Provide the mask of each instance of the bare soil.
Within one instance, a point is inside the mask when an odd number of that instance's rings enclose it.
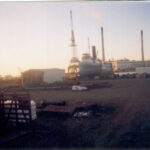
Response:
[[[32,126],[33,133],[14,140],[8,143],[4,143],[4,144],[0,146],[2,148],[150,148],[150,78],[146,78],[142,79],[121,79],[113,80],[97,81],[97,83],[102,84],[105,82],[109,83],[110,87],[103,87],[96,89],[92,89],[87,91],[79,92],[74,92],[69,89],[60,90],[34,91],[30,91],[31,98],[37,102],[37,105],[42,100],[49,102],[59,102],[66,101],[67,105],[71,107],[85,107],[90,105],[95,104],[99,106],[107,106],[115,108],[113,112],[99,116],[80,117],[76,118],[72,116],[65,118],[51,117],[47,115],[39,113],[37,122]]]

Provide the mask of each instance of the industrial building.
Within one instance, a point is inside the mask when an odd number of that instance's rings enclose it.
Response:
[[[52,83],[58,81],[63,81],[65,74],[65,70],[63,69],[31,69],[29,70],[28,70],[22,73],[22,81],[23,79],[22,84],[25,85],[38,85],[44,83]]]
[[[137,67],[136,69],[136,73],[139,74],[150,74],[150,67]]]
[[[144,62],[140,61],[124,61],[120,60],[122,61],[117,61],[117,65],[118,71],[131,71],[135,70],[136,67],[143,67],[144,66]]]
[[[117,68],[118,71],[135,71],[136,67],[150,67],[150,61],[137,61],[123,60],[117,60],[115,64],[113,61],[113,68]]]
[[[44,71],[43,81],[46,83],[52,83],[58,81],[63,81],[64,79],[65,74],[65,70],[63,69],[48,69]]]

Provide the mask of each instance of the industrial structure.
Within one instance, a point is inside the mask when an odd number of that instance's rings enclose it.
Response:
[[[71,41],[72,53],[72,57],[70,61],[70,63],[68,67],[68,73],[66,75],[67,80],[68,79],[72,79],[77,77],[79,74],[79,64],[78,66],[79,61],[77,57],[77,51],[76,47],[75,38],[73,26],[73,24],[72,11],[70,11],[70,15],[71,25]]]
[[[104,41],[104,36],[103,27],[101,27],[101,38],[102,52],[102,60],[101,71],[101,75],[99,76],[104,77],[106,77],[107,75],[107,77],[113,74],[113,72],[112,63],[108,61],[106,61],[105,56]]]
[[[64,79],[65,74],[65,70],[61,69],[32,69],[28,70],[22,73],[23,84],[24,86],[33,85],[38,85],[46,83],[46,84],[53,83],[57,81],[63,81]]]
[[[139,74],[150,74],[150,67],[136,67],[136,73]]]
[[[88,37],[88,52],[90,55],[90,41]]]
[[[138,60],[140,61],[132,60],[128,60],[125,59],[121,60],[111,61],[114,72],[126,72],[135,71],[136,69],[136,67],[150,67],[150,61],[149,60],[143,61],[145,62]]]
[[[66,73],[66,78],[69,79],[77,79],[79,77],[92,77],[92,78],[96,76],[101,76],[101,73],[107,74],[112,73],[112,64],[108,63],[110,62],[105,62],[105,58],[104,43],[103,27],[101,27],[101,32],[102,50],[102,63],[97,57],[96,47],[94,46],[92,46],[92,57],[90,54],[90,48],[89,37],[88,40],[88,53],[84,53],[82,56],[81,62],[77,57],[77,51],[76,47],[75,38],[74,32],[73,25],[72,11],[70,11],[71,29],[71,39],[72,55],[72,59],[71,57],[70,63],[68,67],[68,73]]]
[[[102,43],[101,41],[102,45],[102,62],[105,63],[105,57],[104,44],[104,38],[103,31],[103,27],[101,27],[101,37]]]
[[[141,52],[142,60],[144,63],[144,50],[143,37],[143,30],[141,30]]]
[[[104,36],[104,31],[102,26],[101,29],[101,44],[102,58],[100,61],[97,57],[96,47],[94,46],[92,46],[92,56],[90,53],[90,47],[89,37],[88,40],[88,51],[87,53],[83,53],[81,60],[80,61],[77,57],[77,51],[76,47],[74,31],[73,26],[72,11],[70,11],[71,29],[71,41],[72,53],[72,57],[70,63],[68,67],[68,73],[66,74],[66,78],[72,79],[76,79],[79,77],[92,77],[92,78],[96,76],[102,77],[106,77],[110,76],[114,74],[114,72],[131,72],[129,71],[135,72],[136,68],[139,67],[150,67],[150,61],[145,61],[144,56],[144,47],[143,34],[143,30],[140,31],[141,39],[141,61],[131,61],[126,59],[113,61],[106,61],[105,55]]]
[[[80,76],[83,77],[87,76],[88,77],[92,77],[100,75],[101,68],[101,64],[100,60],[97,59],[96,48],[95,46],[92,46],[92,57],[89,55],[91,54],[85,53],[82,55],[82,61],[79,62]]]
[[[145,61],[144,54],[144,45],[143,34],[143,30],[140,31],[141,41],[141,60],[137,61],[133,60],[131,61],[127,59],[125,59],[114,61],[112,63],[113,67],[115,71],[124,72],[135,71],[138,66],[138,68],[141,67],[150,67],[150,61],[146,60],[148,61]]]
[[[136,67],[142,67],[144,64],[144,62],[140,61],[136,61],[122,60],[118,60],[116,61],[117,63],[117,67],[118,71],[122,72],[120,71],[126,71],[126,72],[130,71],[134,71]]]
[[[101,68],[101,72],[100,76],[103,77],[109,77],[113,75],[113,70],[112,63],[108,62],[104,62],[106,63],[103,63]]]

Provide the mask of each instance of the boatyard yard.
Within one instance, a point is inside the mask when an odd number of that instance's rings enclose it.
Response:
[[[149,24],[148,20],[150,7],[149,3],[123,3],[102,3],[96,1],[92,3],[86,1],[79,5],[80,2],[61,3],[49,2],[28,3],[28,5],[18,2],[11,4],[9,2],[2,6],[0,17],[2,21],[0,31],[1,51],[0,77],[0,148],[8,149],[11,148],[19,149],[28,148],[35,149],[52,148],[56,149],[65,148],[93,148],[150,148],[150,70],[149,35]],[[19,75],[13,76],[18,68]],[[148,21],[143,23],[143,18]],[[68,54],[69,50],[72,53]]]
[[[50,90],[44,91],[46,90],[38,91],[40,90],[34,91],[30,91],[31,96],[32,100],[33,98],[37,103],[41,101],[39,100],[44,100],[49,102],[53,102],[57,101],[57,102],[65,100],[67,102],[71,104],[77,102],[84,101],[88,102],[88,101],[93,103],[96,102],[100,101],[101,102],[108,102],[112,100],[110,99],[114,100],[112,102],[117,100],[119,102],[117,99],[121,99],[125,98],[126,100],[131,98],[137,98],[140,96],[146,95],[140,93],[149,90],[149,88],[147,87],[149,84],[149,78],[144,78],[146,79],[124,79],[112,80],[96,81],[96,83],[101,85],[102,83],[102,87],[98,89],[92,89],[87,91],[77,92],[73,92],[70,87],[70,89],[66,89]],[[106,87],[104,86],[105,84],[106,86]]]
[[[148,137],[150,136],[149,128],[150,130],[150,120],[149,118],[150,112],[149,108],[150,102],[149,103],[150,95],[149,91],[150,85],[150,78],[146,78],[142,79],[124,79],[112,80],[98,81],[99,84],[108,83],[112,86],[103,87],[86,91],[78,91],[74,92],[69,89],[62,89],[42,91],[37,90],[30,90],[31,99],[35,100],[37,104],[41,105],[41,101],[45,102],[46,105],[38,109],[37,120],[35,125],[34,123],[34,130],[22,136],[0,144],[2,148],[22,148],[20,147],[29,148],[38,148],[42,147],[47,148],[60,148],[64,147],[68,148],[103,147],[125,147],[134,148],[149,147],[149,141]],[[51,111],[45,108],[54,103],[60,103],[64,102],[70,115],[63,116],[63,111],[59,114],[55,115],[51,115]],[[100,114],[87,114],[93,109],[99,111],[101,111]],[[81,107],[84,114],[79,114],[75,116],[75,112],[79,111]],[[24,144],[24,140],[26,141]]]

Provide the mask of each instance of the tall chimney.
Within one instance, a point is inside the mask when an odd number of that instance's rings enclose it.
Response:
[[[104,64],[105,62],[105,58],[104,45],[104,38],[103,31],[103,27],[101,27],[101,34],[102,46],[102,60]]]
[[[141,52],[142,60],[144,63],[144,51],[143,38],[143,30],[141,30]]]
[[[96,56],[97,58],[96,53],[96,47],[94,46],[92,46],[92,52],[93,60],[96,60]]]

